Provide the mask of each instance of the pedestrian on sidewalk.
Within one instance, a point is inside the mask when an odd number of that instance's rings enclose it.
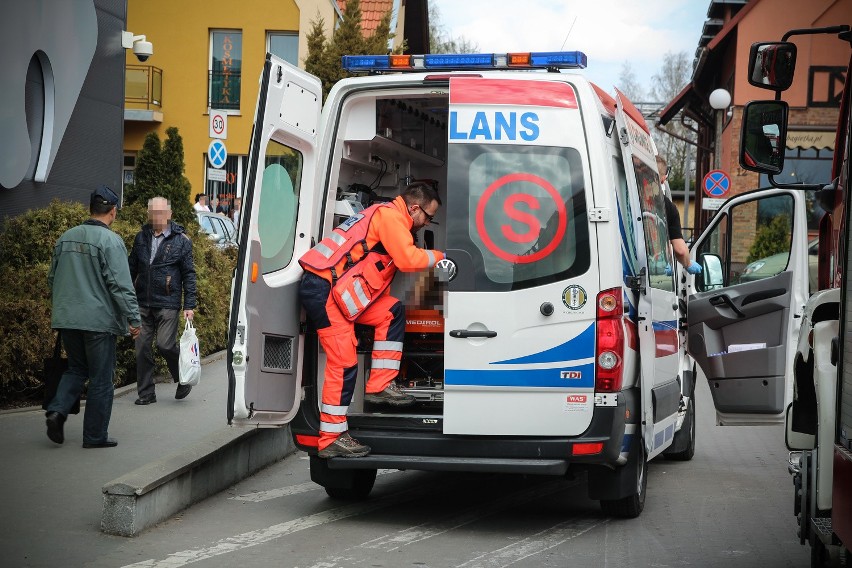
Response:
[[[156,402],[154,379],[155,363],[152,344],[155,333],[158,351],[165,357],[173,382],[179,381],[179,349],[176,339],[179,315],[181,309],[186,320],[192,320],[196,306],[196,278],[192,250],[192,243],[182,226],[171,220],[172,211],[169,201],[163,197],[153,197],[148,204],[149,221],[136,236],[129,258],[130,272],[138,298],[142,324],[142,329],[135,343],[137,371],[137,405],[147,405]],[[188,385],[179,385],[176,390],[175,399],[184,399],[193,388]]]
[[[61,339],[68,357],[68,370],[62,375],[55,396],[48,406],[46,414],[47,436],[58,445],[64,443],[64,423],[72,406],[79,397],[87,379],[88,385],[83,428],[83,448],[115,447],[118,441],[108,436],[114,391],[113,382],[116,358],[116,336],[129,334],[136,339],[140,329],[140,315],[127,262],[127,252],[122,238],[109,228],[116,217],[119,198],[109,187],[102,185],[90,195],[90,219],[64,233],[56,243],[48,277],[52,298],[52,328],[60,330]]]

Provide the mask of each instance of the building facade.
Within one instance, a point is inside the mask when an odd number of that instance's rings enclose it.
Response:
[[[774,99],[774,92],[757,88],[748,83],[747,72],[751,44],[760,41],[780,41],[787,30],[852,24],[852,0],[825,0],[810,2],[791,2],[783,0],[712,0],[696,53],[691,81],[661,112],[659,122],[662,126],[686,116],[697,126],[694,139],[696,160],[690,216],[699,230],[705,226],[715,211],[703,184],[706,175],[715,169],[725,173],[730,180],[730,188],[723,198],[770,185],[767,177],[739,167],[739,151],[742,111],[745,104],[755,99]],[[781,97],[790,104],[789,126],[790,132],[786,144],[784,173],[774,178],[780,182],[828,182],[833,153],[834,135],[850,46],[838,40],[836,35],[798,35],[790,38],[798,47],[795,81]],[[726,108],[714,109],[710,103],[710,94],[719,88],[729,92],[731,102]],[[808,225],[815,233],[821,212],[815,203]]]

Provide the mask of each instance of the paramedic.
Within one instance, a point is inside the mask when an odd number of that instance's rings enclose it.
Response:
[[[679,212],[668,196],[663,194],[665,202],[667,221],[669,239],[676,259],[686,270],[690,274],[699,274],[702,270],[701,265],[696,262],[691,260],[689,250],[683,237]],[[658,155],[656,159],[660,177],[660,183],[661,187],[666,181],[668,176],[668,167],[665,159]]]
[[[428,184],[417,182],[408,186],[391,202],[373,205],[340,225],[333,233],[303,255],[299,261],[305,270],[300,287],[300,299],[311,322],[315,325],[320,342],[327,356],[321,403],[319,457],[360,457],[368,454],[371,449],[348,435],[347,413],[356,383],[357,363],[355,323],[375,327],[370,371],[366,381],[364,402],[397,406],[414,405],[415,398],[401,391],[394,381],[400,369],[405,321],[403,303],[386,293],[396,271],[412,272],[429,269],[444,257],[443,252],[416,248],[412,235],[431,222],[441,203],[438,193]],[[363,286],[369,284],[372,301],[363,294]],[[363,274],[363,280],[353,279],[354,275]]]

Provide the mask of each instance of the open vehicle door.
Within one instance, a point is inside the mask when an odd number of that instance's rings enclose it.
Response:
[[[300,193],[314,186],[322,91],[319,79],[271,55],[267,56],[262,76],[251,144],[243,207],[239,253],[233,287],[228,346],[229,393],[227,414],[229,424],[234,420],[257,425],[280,425],[288,423],[298,410],[301,381],[301,339],[298,288],[302,270],[297,261],[311,246],[315,199],[300,200]]]
[[[786,405],[792,400],[793,371],[792,362],[798,339],[799,326],[808,296],[808,262],[805,194],[802,190],[768,189],[738,195],[725,203],[693,246],[692,254],[703,267],[703,273],[693,277],[693,292],[688,301],[688,346],[690,353],[706,375],[717,411],[717,424],[724,425],[770,424],[784,422]]]
[[[673,273],[673,260],[670,255],[665,203],[657,169],[654,148],[648,128],[641,114],[623,94],[617,91],[616,104],[616,123],[633,211],[641,211],[641,219],[638,215],[633,219],[635,235],[645,235],[636,239],[641,272],[636,281],[639,289],[636,298],[635,312],[638,329],[641,366],[641,389],[645,447],[649,459],[664,450],[673,438],[681,391],[677,378],[679,366],[678,312]]]

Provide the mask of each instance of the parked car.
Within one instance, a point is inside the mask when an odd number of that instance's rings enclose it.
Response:
[[[236,227],[231,219],[224,215],[210,212],[196,212],[197,218],[202,231],[207,234],[210,239],[215,241],[221,248],[238,246]]]
[[[763,279],[781,273],[786,269],[790,255],[789,251],[785,251],[755,261],[747,265],[740,279],[741,282],[749,282]],[[817,280],[818,248],[819,240],[818,238],[808,242],[809,275],[810,289],[812,293],[817,290]]]

